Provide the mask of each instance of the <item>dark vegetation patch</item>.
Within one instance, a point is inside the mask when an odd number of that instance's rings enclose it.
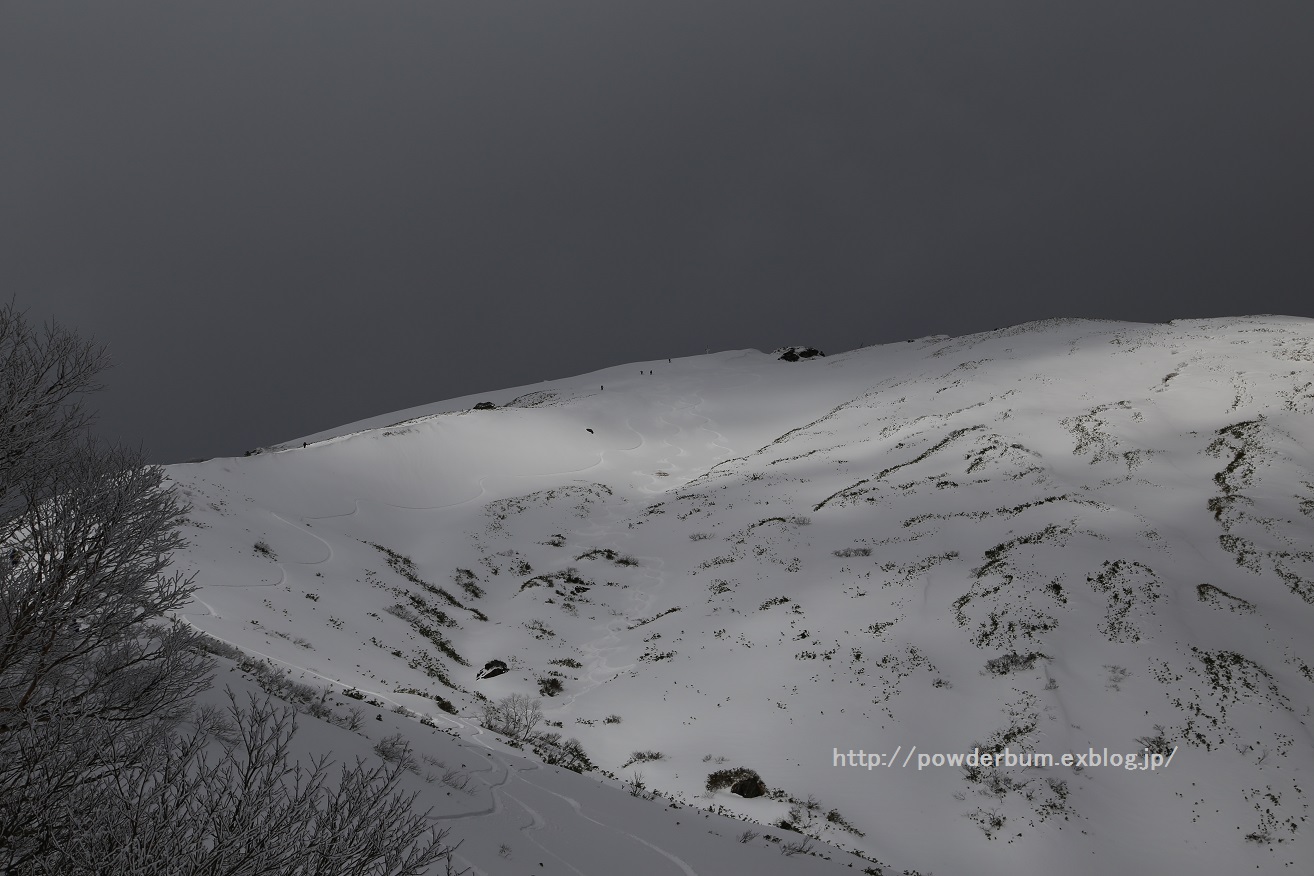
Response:
[[[452,606],[469,612],[482,621],[488,621],[487,617],[482,611],[464,605],[444,588],[431,584],[420,577],[414,563],[411,559],[377,543],[366,542],[385,555],[387,563],[399,576]],[[417,610],[423,610],[417,605]]]
[[[988,660],[985,665],[985,669],[990,675],[1003,676],[1019,671],[1030,670],[1037,659],[1051,659],[1048,655],[1038,652],[1033,652],[1023,655],[1013,652],[1008,652],[998,657]]]
[[[816,357],[825,357],[824,352],[809,346],[792,346],[784,349],[777,359],[789,362],[796,362],[805,359],[810,359]]]
[[[1240,597],[1233,596],[1217,586],[1207,583],[1203,583],[1197,586],[1197,594],[1199,601],[1204,602],[1218,608],[1226,608],[1234,612],[1251,613],[1255,612],[1255,606],[1250,602]]]
[[[463,568],[457,568],[454,573],[453,578],[456,584],[471,598],[481,598],[485,595],[485,591],[479,585],[479,578],[472,570]]]
[[[602,558],[621,566],[635,566],[639,565],[638,560],[631,556],[621,554],[612,549],[592,549],[576,557],[576,560],[593,559]]]
[[[643,618],[628,626],[627,629],[632,630],[653,622],[665,616],[681,610],[681,606],[674,606],[666,610],[658,613],[647,618]]]
[[[708,774],[705,786],[707,791],[711,792],[732,787],[737,783],[746,780],[755,781],[765,787],[760,776],[756,771],[746,767],[740,766],[738,767],[714,771]]]
[[[565,570],[536,576],[523,582],[518,592],[531,588],[540,586],[555,587],[562,584],[588,588],[594,586],[594,582],[580,576],[577,569],[572,567]]]
[[[833,551],[833,555],[840,558],[863,557],[870,556],[873,550],[868,547],[850,547]]]

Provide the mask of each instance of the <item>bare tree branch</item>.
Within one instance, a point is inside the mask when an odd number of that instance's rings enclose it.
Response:
[[[169,570],[172,553],[185,545],[179,531],[187,508],[158,467],[146,465],[140,451],[108,446],[85,438],[90,416],[81,403],[108,362],[104,350],[52,324],[34,333],[11,304],[0,308],[0,874],[81,874],[217,876],[417,876],[441,859],[451,874],[453,847],[396,787],[410,753],[402,745],[396,761],[372,768],[359,762],[335,775],[327,758],[314,758],[307,768],[289,758],[296,712],[252,697],[244,709],[231,694],[229,710],[195,709],[194,696],[210,685],[212,661],[202,652],[199,633],[167,617],[191,599],[193,579]]]

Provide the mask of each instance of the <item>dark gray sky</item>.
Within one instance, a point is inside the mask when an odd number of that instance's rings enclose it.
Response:
[[[778,0],[306,2],[84,2],[0,1],[0,295],[109,343],[118,364],[99,403],[104,433],[144,445],[157,462],[231,453],[411,405],[648,358],[805,342],[830,351],[933,333],[959,334],[1061,314],[1149,321],[1257,312],[1314,316],[1314,8],[1309,1],[1074,2]]]

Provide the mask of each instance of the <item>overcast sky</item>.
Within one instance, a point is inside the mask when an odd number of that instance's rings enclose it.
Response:
[[[110,345],[117,365],[99,402],[104,434],[144,445],[155,462],[225,455],[407,406],[649,358],[807,342],[829,351],[935,333],[962,334],[1061,314],[1145,321],[1252,313],[1314,314],[1314,2],[1056,2],[823,0],[290,2],[0,1],[0,291],[38,320],[53,317]]]

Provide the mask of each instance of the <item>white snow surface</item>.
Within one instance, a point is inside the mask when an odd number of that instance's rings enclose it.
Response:
[[[479,874],[790,874],[803,873],[1038,874],[1313,873],[1314,524],[1314,320],[1264,316],[1148,324],[1058,319],[959,338],[927,338],[790,363],[752,349],[648,362],[417,408],[300,439],[256,455],[169,467],[169,476],[194,506],[179,564],[200,587],[183,619],[308,683],[366,695],[363,736],[302,716],[299,743],[349,761],[386,735],[402,731],[419,751],[470,777],[466,791],[408,775],[407,784],[462,843],[456,861]],[[552,676],[564,690],[541,700],[550,729],[578,739],[600,769],[579,776],[514,749],[479,724],[480,700],[537,691]],[[1091,766],[1006,767],[972,777],[952,766],[917,768],[916,752],[1137,753],[1160,724],[1174,756],[1155,771]],[[703,790],[709,771],[742,765],[758,771],[777,799]],[[819,838],[811,854],[781,855],[791,798],[805,802],[797,826]],[[891,767],[834,766],[834,750],[900,755]],[[627,793],[635,772],[660,795],[650,801]],[[511,672],[477,682],[477,669],[497,657]],[[986,661],[1017,654],[1014,671],[989,672]],[[251,685],[224,661],[218,684]],[[661,751],[662,759],[629,764],[636,751]]]

